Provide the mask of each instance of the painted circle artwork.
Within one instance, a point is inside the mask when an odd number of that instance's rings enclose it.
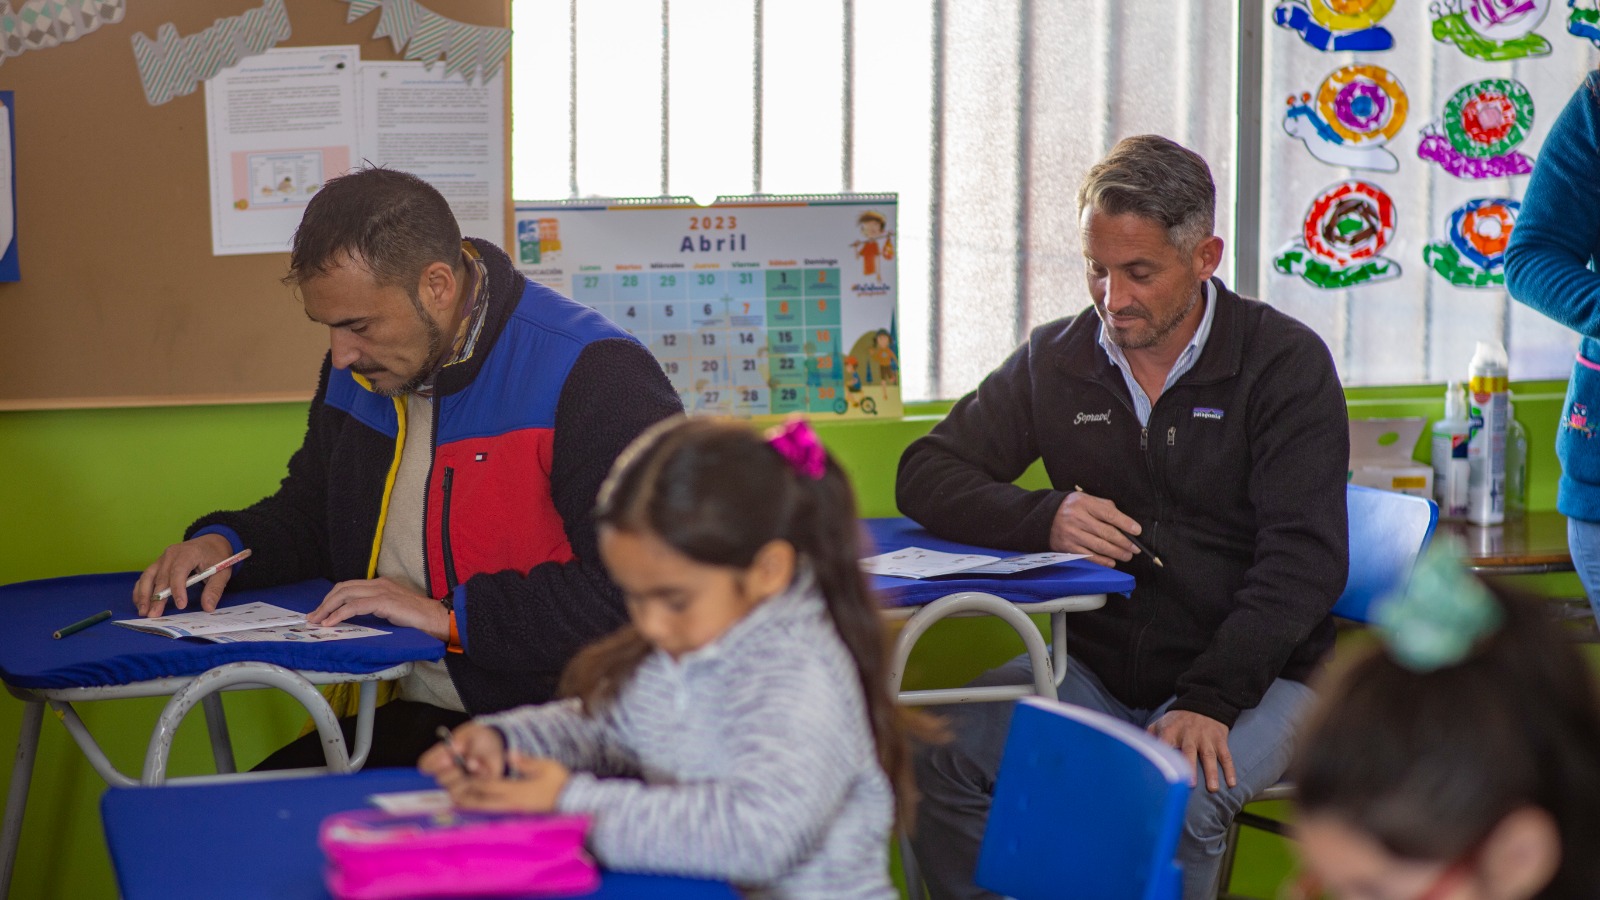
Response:
[[[1368,182],[1350,181],[1333,185],[1314,199],[1304,223],[1303,236],[1306,248],[1317,257],[1342,267],[1377,257],[1392,238],[1395,227],[1394,201],[1383,190]]]
[[[1510,79],[1489,78],[1470,83],[1458,90],[1447,103],[1443,115],[1443,124],[1446,136],[1452,147],[1465,156],[1483,158],[1502,155],[1523,141],[1532,125],[1534,106],[1530,94],[1520,82]]]
[[[1541,23],[1548,11],[1550,0],[1465,0],[1462,13],[1468,27],[1485,39],[1500,42],[1516,40],[1529,34]]]
[[[1357,145],[1366,142],[1383,142],[1397,134],[1405,122],[1409,103],[1406,92],[1388,70],[1376,65],[1358,64],[1343,67],[1330,74],[1319,87],[1316,102],[1323,121],[1348,142]]]
[[[1520,203],[1514,200],[1498,198],[1479,198],[1467,202],[1452,212],[1449,221],[1448,239],[1457,251],[1470,262],[1487,271],[1499,269],[1503,264],[1505,251],[1520,210]]]
[[[1394,5],[1395,0],[1309,0],[1308,6],[1313,18],[1324,27],[1337,30],[1354,30],[1366,28],[1377,23],[1389,13]]]

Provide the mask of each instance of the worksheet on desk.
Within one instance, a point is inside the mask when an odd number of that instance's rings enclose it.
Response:
[[[957,554],[916,547],[908,547],[896,551],[862,559],[861,567],[870,574],[916,579],[946,576],[1006,575],[1083,558],[1087,555],[1048,552],[1017,555],[1005,558],[982,554]]]

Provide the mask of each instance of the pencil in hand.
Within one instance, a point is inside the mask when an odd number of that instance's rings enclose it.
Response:
[[[1164,568],[1164,563],[1154,551],[1152,550],[1136,536],[1123,530],[1118,527],[1119,532],[1129,539],[1138,550],[1149,558],[1155,566]],[[1087,493],[1080,485],[1074,485],[1074,490],[1080,493]]]
[[[206,569],[191,576],[185,581],[185,588],[190,587],[213,576],[222,570],[227,569],[249,557],[252,551],[249,549],[245,549],[231,556]],[[163,588],[153,596],[152,602],[164,601],[172,596],[171,588]]]

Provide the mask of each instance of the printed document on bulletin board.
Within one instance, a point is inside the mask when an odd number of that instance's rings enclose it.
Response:
[[[419,62],[370,62],[361,64],[358,79],[361,114],[360,158],[375,164],[415,173],[439,190],[452,208],[464,236],[481,237],[500,245],[506,241],[505,124],[504,76],[498,73],[486,84],[465,81],[458,75],[445,76],[443,64],[435,64],[431,71]]]
[[[207,81],[206,92],[214,256],[286,251],[307,201],[324,182],[350,169],[357,146],[356,66],[360,55],[357,46],[274,49],[244,60]]]
[[[486,84],[464,81],[459,74],[447,76],[439,63],[430,70],[419,62],[360,62],[357,46],[278,48],[243,61],[206,82],[214,255],[286,252],[310,197],[328,180],[366,163],[414,173],[437,188],[449,203],[464,233],[501,243],[506,240],[505,123],[504,76],[498,75]]]

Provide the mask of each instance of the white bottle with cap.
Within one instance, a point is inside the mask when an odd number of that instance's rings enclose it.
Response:
[[[1434,493],[1442,519],[1465,519],[1468,511],[1468,493],[1470,470],[1468,447],[1470,434],[1464,385],[1460,382],[1451,381],[1447,388],[1443,419],[1435,420],[1431,429],[1431,460],[1434,473]]]
[[[1499,342],[1479,341],[1469,367],[1469,419],[1471,435],[1468,446],[1469,478],[1467,520],[1476,525],[1503,524],[1505,517],[1506,442],[1509,394],[1508,366],[1506,352]]]

